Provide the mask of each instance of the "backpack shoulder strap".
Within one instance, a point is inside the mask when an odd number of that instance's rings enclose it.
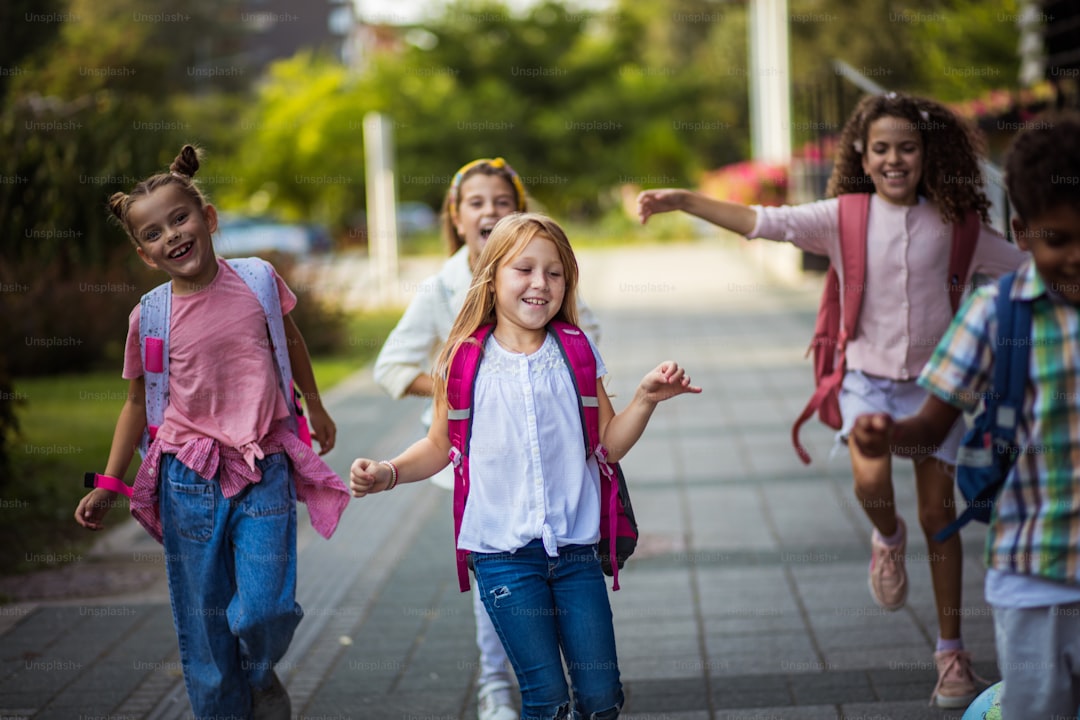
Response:
[[[839,241],[842,264],[842,283],[839,291],[842,301],[843,316],[838,341],[838,347],[841,352],[846,348],[847,341],[854,336],[861,307],[866,275],[868,218],[871,198],[871,193],[848,193],[839,196]]]
[[[170,281],[158,286],[141,297],[140,305],[139,341],[144,373],[145,391],[146,426],[139,443],[139,451],[144,458],[163,420],[169,394],[169,344],[171,313],[172,285]]]
[[[968,211],[963,219],[953,224],[953,230],[948,271],[949,295],[954,315],[959,308],[965,285],[967,276],[974,254],[977,245],[981,224],[979,216],[975,211]]]
[[[299,425],[293,390],[293,381],[279,293],[273,269],[269,263],[257,257],[233,259],[227,261],[257,298],[265,316],[278,374],[279,388],[286,400],[286,405],[290,411],[290,424],[293,431],[298,432]]]
[[[1015,270],[1000,279],[996,309],[998,326],[995,341],[995,348],[1005,348],[997,352],[994,359],[994,386],[987,400],[988,413],[993,407],[990,417],[992,434],[1010,443],[1014,442],[1019,418],[1023,408],[1031,350],[1031,302],[1011,299],[1011,292],[1018,275]]]
[[[459,588],[463,593],[469,590],[467,559],[468,552],[458,549],[458,540],[469,489],[469,448],[475,380],[482,357],[484,343],[494,328],[493,324],[479,327],[472,335],[471,339],[463,342],[456,348],[450,362],[447,375],[448,433],[451,444],[450,458],[453,465],[455,478],[453,507],[454,523],[454,540]]]
[[[590,457],[600,444],[599,431],[599,402],[597,397],[596,360],[589,341],[581,329],[569,323],[555,320],[548,325],[548,332],[555,339],[563,357],[569,368],[578,394],[586,454],[586,458]]]
[[[451,444],[461,455],[468,455],[471,432],[471,426],[474,383],[483,353],[483,345],[494,328],[493,324],[478,328],[469,339],[461,343],[454,352],[449,365],[447,380],[448,428]]]
[[[606,503],[608,524],[607,531],[608,557],[612,558],[611,567],[614,591],[619,590],[619,569],[617,560],[618,518],[620,509],[626,514],[630,514],[628,490],[625,486],[625,479],[617,469],[617,464],[608,463],[606,450],[600,442],[599,429],[599,403],[597,395],[596,360],[590,343],[581,329],[564,321],[551,321],[547,330],[555,339],[570,370],[577,394],[584,438],[586,459],[595,455],[601,477],[601,504]],[[601,515],[601,543],[605,534],[602,510]],[[605,484],[607,488],[607,498],[603,497]],[[627,500],[623,503],[621,495],[626,495]]]
[[[865,282],[867,235],[870,193],[849,193],[838,196],[838,217],[839,242],[843,280],[833,263],[829,266],[815,324],[814,337],[808,353],[813,352],[815,357],[815,391],[792,427],[792,444],[803,463],[810,464],[811,458],[799,439],[801,426],[821,409],[842,383],[846,366],[845,359],[847,342],[855,334]]]
[[[1031,302],[1022,300],[1012,300],[1011,294],[1018,272],[1012,272],[998,279],[998,295],[995,307],[997,330],[992,339],[994,371],[991,386],[985,394],[985,408],[965,437],[976,435],[978,448],[969,462],[959,464],[983,468],[990,466],[1003,467],[998,463],[1009,462],[1009,454],[1014,446],[1019,419],[1022,412],[1027,384],[1031,342]],[[957,473],[957,484],[969,506],[953,521],[935,535],[935,541],[942,542],[973,519],[989,520],[989,508],[1007,477],[1003,471],[996,475],[983,472]]]

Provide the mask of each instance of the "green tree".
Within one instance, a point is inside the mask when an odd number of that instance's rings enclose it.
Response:
[[[12,374],[43,373],[93,365],[109,352],[109,328],[116,333],[141,288],[157,279],[138,262],[119,229],[109,224],[105,207],[107,197],[166,167],[183,142],[199,140],[205,126],[214,128],[225,113],[219,80],[194,73],[208,53],[228,50],[240,25],[222,25],[219,18],[237,3],[233,0],[224,3],[138,0],[70,0],[64,3],[43,5],[50,11],[14,6],[22,11],[7,29],[15,37],[25,34],[42,42],[36,47],[24,47],[16,61],[20,71],[9,78],[0,117],[0,141],[13,151],[0,155],[0,215],[6,219],[0,234],[0,283],[19,290],[0,293],[0,312],[8,320],[0,326],[0,346]],[[71,344],[44,351],[31,341],[46,338],[69,338]],[[80,287],[123,287],[123,292],[86,292]],[[201,102],[184,106],[178,98],[198,92]]]
[[[400,53],[377,56],[355,77],[326,61],[304,55],[275,65],[244,121],[248,131],[233,156],[245,179],[224,194],[227,207],[271,210],[288,215],[312,217],[342,228],[363,204],[362,117],[374,109],[394,119],[401,198],[439,204],[454,168],[475,157],[503,155],[524,175],[532,193],[553,212],[595,216],[613,185],[654,178],[687,185],[702,168],[735,159],[745,154],[745,73],[724,71],[734,47],[745,47],[743,11],[734,6],[732,22],[700,21],[692,32],[673,33],[678,53],[651,49],[656,18],[619,9],[606,13],[571,13],[557,3],[542,3],[518,18],[501,5],[463,2],[447,6],[441,14],[404,35],[409,41]],[[676,29],[681,15],[674,14],[667,23]],[[325,178],[327,182],[297,182],[307,177]],[[692,46],[679,45],[685,37],[697,38]]]

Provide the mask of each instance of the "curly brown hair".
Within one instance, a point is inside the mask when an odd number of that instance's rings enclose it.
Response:
[[[1025,222],[1031,221],[1060,206],[1080,207],[1080,111],[1057,111],[1041,115],[1027,123],[1027,127],[1013,139],[1007,154],[1005,165],[1006,184],[1010,198],[1019,218]]]
[[[842,130],[827,191],[828,197],[857,192],[874,192],[873,182],[862,168],[862,151],[866,148],[868,131],[871,124],[881,117],[890,116],[910,122],[912,127],[918,129],[923,144],[923,167],[917,192],[937,205],[943,221],[949,224],[958,221],[969,211],[976,211],[984,223],[989,222],[988,210],[991,204],[984,193],[979,161],[984,149],[982,138],[974,128],[943,105],[929,99],[900,93],[891,92],[881,95],[866,96],[857,105]]]
[[[195,183],[194,176],[200,166],[201,149],[186,143],[170,165],[168,172],[156,174],[136,184],[130,193],[117,192],[110,196],[107,205],[110,212],[125,230],[133,243],[138,247],[139,243],[130,226],[128,216],[131,205],[139,198],[150,194],[158,188],[171,184],[177,184],[182,191],[191,197],[200,209],[204,208],[208,202],[205,196]]]

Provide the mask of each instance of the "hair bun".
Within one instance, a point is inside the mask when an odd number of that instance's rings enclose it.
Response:
[[[171,173],[179,174],[192,179],[200,166],[198,149],[194,146],[186,143],[173,161],[169,168]]]
[[[109,211],[118,219],[123,220],[126,202],[128,199],[128,195],[122,192],[117,192],[110,196],[107,204]]]

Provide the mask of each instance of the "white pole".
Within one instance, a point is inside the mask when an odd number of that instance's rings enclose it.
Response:
[[[396,220],[396,188],[393,155],[392,123],[380,113],[370,112],[364,116],[363,127],[366,168],[368,244],[379,303],[385,305],[393,303],[398,299],[398,240]]]
[[[791,78],[789,64],[788,11],[787,0],[750,0],[749,10],[750,75],[749,82],[753,159],[774,163],[787,164],[791,157],[791,134],[790,86]]]

